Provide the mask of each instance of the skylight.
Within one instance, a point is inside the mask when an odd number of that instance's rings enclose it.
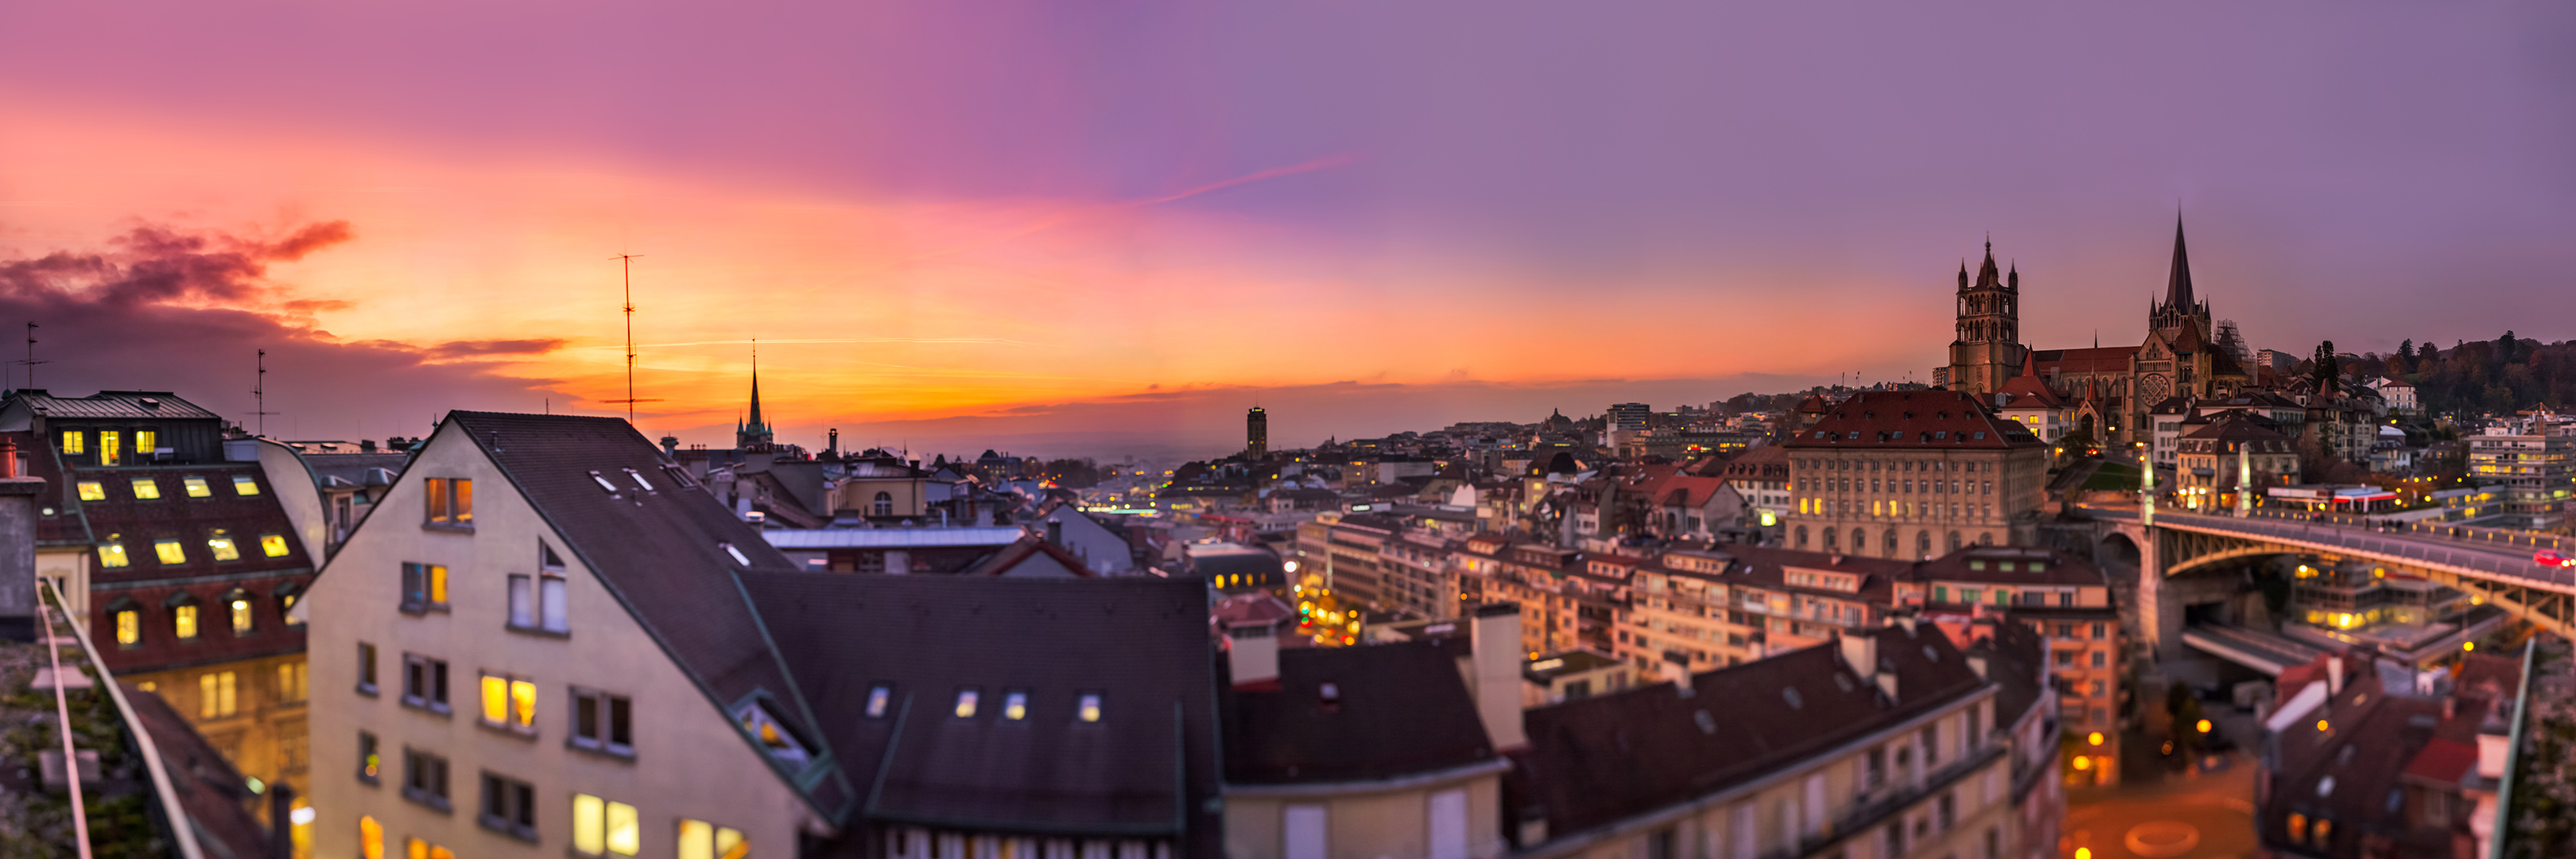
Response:
[[[750,703],[737,710],[737,716],[740,726],[755,738],[772,757],[795,768],[801,768],[808,762],[809,756],[799,740],[782,725],[761,703]]]
[[[742,551],[730,543],[721,543],[720,545],[727,554],[738,564],[745,567],[751,566],[751,562]]]
[[[589,476],[599,485],[605,490],[613,494],[618,492],[618,488],[597,470],[588,471]]]
[[[634,469],[629,468],[624,470],[638,488],[643,491],[650,492],[654,491],[654,487],[648,482],[641,473]]]

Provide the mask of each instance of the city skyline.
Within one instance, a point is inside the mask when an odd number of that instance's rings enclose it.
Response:
[[[142,23],[74,9],[16,10],[0,54],[0,114],[18,133],[0,143],[0,326],[39,321],[42,384],[60,391],[170,386],[231,417],[249,413],[252,350],[269,348],[271,432],[308,437],[419,435],[447,408],[609,413],[623,393],[615,253],[635,253],[643,429],[716,444],[748,396],[749,339],[767,343],[766,402],[786,438],[929,450],[1227,446],[1246,406],[1269,406],[1279,444],[1599,409],[1610,402],[1693,403],[1857,379],[1920,382],[1942,357],[1953,267],[1989,237],[2028,279],[2023,340],[2044,347],[2137,341],[2140,311],[2161,285],[2173,209],[2190,222],[2201,292],[2259,348],[2388,351],[2404,338],[2568,337],[2512,319],[2518,304],[2562,289],[2576,255],[2555,239],[2576,223],[2563,45],[2576,26],[2565,10],[2351,8],[2322,39],[2307,15],[2209,6],[2149,15],[1997,3],[1960,10],[1646,10],[1659,28],[1601,13],[1507,8],[1463,33],[1433,10],[1201,13],[1059,28],[943,12],[780,11],[689,29],[676,9],[649,9],[595,37],[579,12],[543,9],[496,28],[497,6],[426,21],[397,10],[266,7],[237,22],[174,6]],[[450,51],[491,58],[468,69],[427,60]]]

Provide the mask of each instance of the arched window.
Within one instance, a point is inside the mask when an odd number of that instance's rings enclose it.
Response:
[[[1809,534],[1807,526],[1801,525],[1795,529],[1795,544],[1798,548],[1803,549],[1809,544]]]
[[[1989,532],[1980,534],[1978,540],[1978,545],[1993,545],[1993,535]]]
[[[1917,541],[1917,553],[1927,559],[1932,552],[1933,540],[1929,531],[1919,531]]]
[[[1947,549],[1954,552],[1962,547],[1961,535],[1955,531],[1950,531],[1947,536]]]
[[[1883,539],[1883,547],[1885,556],[1892,558],[1897,557],[1899,538],[1896,529],[1890,528],[1885,533]]]
[[[1830,551],[1839,550],[1839,530],[1829,527],[1823,530],[1824,549]]]
[[[1869,546],[1864,529],[1854,528],[1851,533],[1852,549],[1853,553],[1862,553],[1867,551]]]
[[[889,492],[876,492],[873,503],[873,515],[882,517],[894,515],[892,497]]]

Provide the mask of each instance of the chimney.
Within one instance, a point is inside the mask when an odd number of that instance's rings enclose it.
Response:
[[[1988,657],[1982,654],[1969,654],[1966,658],[1968,666],[1982,679],[1987,679],[1989,666]]]
[[[1045,541],[1050,544],[1062,546],[1062,533],[1063,527],[1060,519],[1052,517],[1046,522],[1045,535]]]
[[[1495,752],[1502,753],[1527,747],[1521,703],[1522,667],[1525,661],[1521,641],[1519,607],[1512,603],[1490,603],[1474,608],[1470,630],[1473,670],[1470,681],[1479,716]]]
[[[1270,624],[1245,624],[1226,628],[1226,646],[1233,689],[1275,690],[1280,685],[1279,648],[1275,625]]]
[[[1869,630],[1843,634],[1838,640],[1841,655],[1847,667],[1857,676],[1863,678],[1871,677],[1877,670],[1877,635]]]
[[[1680,697],[1688,698],[1695,696],[1695,690],[1690,681],[1691,677],[1687,657],[1677,652],[1667,651],[1662,656],[1659,665],[1659,681],[1673,683]]]
[[[837,455],[838,451],[838,433],[837,428],[833,428],[828,431],[827,451]]]
[[[2330,696],[2339,696],[2344,684],[2344,658],[2340,655],[2329,656],[2327,678]]]
[[[38,602],[35,567],[37,504],[48,483],[41,478],[18,476],[15,444],[0,440],[0,640],[34,641],[37,626]]]

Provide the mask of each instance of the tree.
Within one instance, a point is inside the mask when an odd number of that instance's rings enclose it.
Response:
[[[2418,366],[2428,365],[2437,360],[2440,350],[2433,340],[2427,339],[2417,351]]]
[[[2332,341],[2328,340],[2321,342],[2316,349],[2313,359],[2312,379],[2316,391],[2321,394],[2328,391],[2339,382],[2341,373],[2340,365]]]
[[[2508,329],[2497,342],[2496,351],[2496,358],[2499,363],[2509,363],[2513,362],[2518,343],[2515,333]]]
[[[2411,363],[2415,359],[2416,355],[2412,339],[2408,339],[2401,342],[2401,346],[2397,353],[2398,357],[2406,360]]]

